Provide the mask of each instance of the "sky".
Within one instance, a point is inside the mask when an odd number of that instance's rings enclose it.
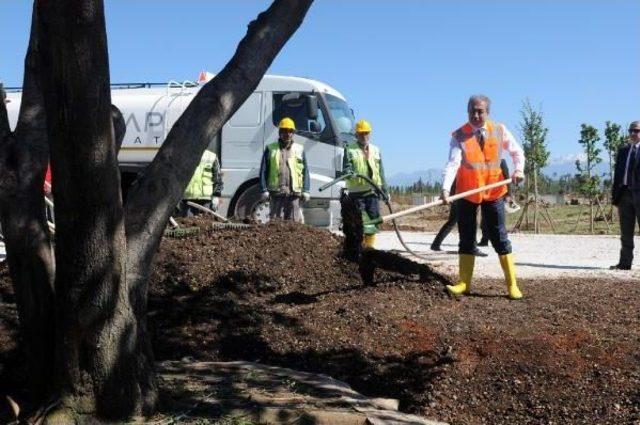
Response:
[[[368,119],[373,126],[372,141],[381,147],[387,175],[442,167],[446,163],[451,132],[466,122],[466,104],[470,94],[483,93],[492,99],[491,118],[504,123],[518,138],[521,106],[526,98],[544,113],[552,159],[572,161],[579,152],[580,123],[595,125],[602,132],[607,119],[625,125],[640,118],[640,1],[636,0],[510,0],[465,1],[447,0],[315,0],[303,23],[270,67],[268,74],[303,76],[326,82],[344,95],[358,118]],[[217,73],[228,62],[246,31],[247,24],[271,3],[267,0],[153,0],[105,0],[111,76],[111,82],[157,82],[195,80],[201,70]],[[0,79],[8,86],[21,86],[32,4],[25,0],[1,0],[0,7],[4,30],[0,32]]]

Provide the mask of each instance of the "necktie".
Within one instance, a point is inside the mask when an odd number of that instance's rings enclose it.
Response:
[[[633,170],[635,169],[636,163],[636,152],[637,150],[635,145],[630,148],[630,153],[629,164],[627,170],[627,186],[632,186],[633,180]]]
[[[482,128],[481,128],[477,130],[477,140],[482,151],[484,148],[485,139],[484,136],[484,132]]]

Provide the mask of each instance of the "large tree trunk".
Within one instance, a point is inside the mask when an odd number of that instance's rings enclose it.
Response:
[[[130,301],[129,289],[124,271],[126,247],[118,165],[111,118],[110,85],[106,33],[102,1],[63,0],[56,2],[39,0],[37,4],[42,34],[42,75],[51,155],[53,193],[56,205],[56,315],[57,319],[55,381],[62,408],[56,414],[97,413],[100,417],[119,418],[151,412],[155,406],[156,399],[151,364],[137,343],[139,331]]]
[[[49,153],[46,136],[46,121],[40,88],[36,78],[38,38],[33,24],[25,64],[25,72],[19,120],[14,133],[10,130],[4,101],[0,100],[0,214],[9,269],[15,293],[20,325],[22,349],[26,355],[30,391],[34,402],[38,403],[50,394],[53,365],[53,352],[55,323],[54,319],[53,260],[49,232],[46,221],[43,188],[43,181]],[[38,21],[34,12],[33,23]]]
[[[61,0],[55,3],[37,0],[43,38],[42,75],[52,162],[53,192],[56,203],[56,290],[57,316],[55,381],[61,404],[51,419],[70,420],[76,413],[95,413],[102,417],[119,419],[138,414],[149,414],[154,410],[157,399],[150,346],[146,333],[147,287],[151,264],[170,214],[180,198],[205,148],[222,126],[252,92],[281,48],[301,23],[313,0],[277,0],[251,24],[234,57],[218,76],[202,89],[176,124],[144,177],[130,191],[126,211],[126,233],[112,124],[109,118],[110,95],[107,47],[102,0]]]

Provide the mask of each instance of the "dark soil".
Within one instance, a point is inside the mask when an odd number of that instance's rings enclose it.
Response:
[[[323,230],[292,224],[278,224],[248,229],[206,229],[183,238],[165,238],[158,256],[151,285],[149,321],[158,360],[192,357],[199,360],[249,360],[331,375],[348,383],[366,395],[401,399],[401,409],[457,424],[640,424],[640,285],[635,281],[538,280],[521,282],[525,300],[509,301],[502,281],[476,281],[471,296],[450,300],[439,280],[377,270],[373,285],[362,285],[357,264],[341,259],[341,239]],[[15,347],[17,322],[6,271],[0,273],[0,394],[17,390],[6,377],[19,370]]]

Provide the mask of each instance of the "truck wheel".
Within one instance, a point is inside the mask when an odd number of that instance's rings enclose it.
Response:
[[[258,185],[251,186],[241,194],[236,203],[234,215],[238,220],[249,221],[264,224],[269,221],[269,202],[261,201],[261,192]]]

